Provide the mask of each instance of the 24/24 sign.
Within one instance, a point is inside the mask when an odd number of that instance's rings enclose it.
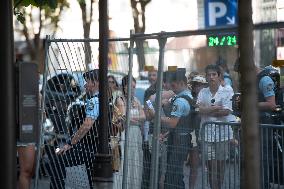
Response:
[[[233,25],[237,24],[237,0],[204,0],[205,10],[205,26],[208,27],[216,26]]]
[[[207,43],[208,47],[221,46],[233,46],[237,45],[237,36],[232,34],[233,35],[219,35],[211,36],[207,36]]]

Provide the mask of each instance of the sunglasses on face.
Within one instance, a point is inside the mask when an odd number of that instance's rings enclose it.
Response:
[[[108,83],[116,84],[115,83],[115,81],[108,81]]]

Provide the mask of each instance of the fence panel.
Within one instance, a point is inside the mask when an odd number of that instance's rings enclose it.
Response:
[[[262,175],[261,177],[262,183],[263,188],[279,188],[284,187],[284,134],[284,125],[276,125],[264,124],[262,125],[261,126],[261,136],[262,140],[261,145],[261,167]]]
[[[240,188],[240,162],[241,158],[240,155],[241,149],[240,124],[238,123],[215,122],[211,123],[206,123],[202,125],[201,131],[202,167],[202,188],[211,188],[215,187],[220,188]]]
[[[144,92],[150,85],[148,81],[137,79],[134,94],[135,98],[129,100],[123,91],[130,87],[129,83],[123,86],[122,78],[132,69],[134,77],[138,72],[137,55],[134,50],[133,68],[129,66],[129,58],[127,46],[130,40],[110,41],[109,66],[109,75],[115,76],[109,81],[109,85],[116,84],[113,79],[117,80],[117,88],[112,93],[112,99],[110,99],[110,112],[114,113],[116,118],[125,120],[127,113],[127,103],[131,106],[129,113],[130,117],[130,124],[126,125],[118,132],[111,127],[109,131],[109,153],[113,153],[113,168],[114,172],[113,183],[113,188],[123,188],[123,184],[128,188],[150,188],[150,173],[155,167],[159,167],[159,171],[157,188],[210,188],[214,183],[225,188],[240,188],[241,145],[240,123],[208,123],[193,131],[170,132],[162,138],[153,135],[154,123],[147,121],[143,123]],[[49,39],[46,51],[46,67],[42,93],[43,108],[46,114],[46,118],[42,125],[39,165],[39,179],[47,179],[52,188],[88,188],[93,187],[93,164],[95,160],[94,156],[97,151],[98,143],[97,129],[99,125],[95,124],[85,137],[66,154],[58,155],[56,151],[65,144],[80,127],[85,117],[88,98],[85,91],[83,73],[98,67],[98,40],[53,40]],[[263,186],[271,185],[277,188],[279,184],[283,185],[283,126],[269,125],[261,125],[262,151],[262,173]],[[159,52],[155,49],[145,56],[148,61],[157,68]],[[160,147],[158,157],[154,157],[152,141],[158,141]],[[122,96],[122,112],[116,103],[116,96]],[[158,47],[157,39],[146,39],[147,43]],[[171,130],[162,124],[160,131],[164,134]],[[150,163],[152,158],[159,158],[158,165]],[[133,117],[140,119],[139,123],[134,123]],[[175,51],[182,54],[183,48]],[[167,53],[171,54],[169,48]]]
[[[98,68],[98,40],[47,39],[46,58],[45,64],[46,68],[44,75],[43,86],[41,90],[43,107],[45,114],[43,119],[41,137],[39,158],[38,159],[38,170],[36,173],[36,187],[41,188],[38,184],[38,180],[45,180],[50,184],[50,188],[63,188],[67,187],[74,188],[89,188],[94,187],[93,172],[94,156],[97,151],[98,143],[97,127],[100,125],[96,122],[91,129],[83,139],[74,146],[67,153],[60,155],[56,152],[65,145],[73,136],[82,124],[86,115],[86,105],[91,97],[86,94],[85,85],[86,83],[83,77],[84,72]],[[122,84],[122,78],[129,72],[129,58],[128,51],[129,39],[118,39],[110,41],[109,52],[109,74],[108,83],[110,87],[114,85],[110,101],[110,105],[113,123],[121,119],[125,119],[126,112],[122,112],[117,108],[116,101],[116,97],[123,97]],[[109,152],[113,154],[113,188],[122,188],[124,153],[124,146],[126,142],[125,132],[124,128],[118,132],[111,127],[109,131],[110,135],[109,142],[110,145]],[[136,167],[140,167],[141,173],[139,176],[142,184],[143,161],[142,148],[143,142],[142,135],[143,131],[141,127],[132,126],[130,130],[130,136],[128,140],[130,144],[130,149],[136,150],[141,161],[137,162],[130,153],[128,161],[128,168],[135,171],[127,175],[129,181],[136,173]],[[149,84],[147,80],[141,80],[138,78],[136,82],[136,88],[134,92],[138,103],[143,106],[143,101],[144,93]],[[137,56],[134,51],[134,68],[136,75],[138,70],[137,63]],[[147,59],[155,60],[156,54],[152,52],[146,55]],[[126,110],[127,99],[125,97],[124,108]],[[140,132],[141,138],[134,135]]]
[[[218,187],[227,188],[240,188],[241,179],[246,179],[241,177],[241,164],[243,160],[241,155],[241,151],[243,144],[240,142],[242,141],[240,123],[213,122],[203,123],[201,131],[202,167],[202,188],[210,188],[214,183],[218,184]],[[280,188],[284,186],[283,154],[284,141],[283,139],[284,125],[260,124],[260,133],[261,161],[260,163],[262,172],[261,174],[262,188]],[[233,132],[229,131],[231,127]]]
[[[83,73],[93,69],[98,68],[98,40],[56,40],[48,39],[46,51],[46,69],[44,75],[43,87],[41,92],[43,96],[42,101],[43,107],[45,111],[45,118],[42,124],[40,151],[40,157],[38,160],[39,169],[37,178],[48,180],[50,187],[58,189],[67,187],[74,188],[93,188],[94,178],[93,167],[98,145],[97,122],[94,123],[90,131],[75,145],[66,153],[60,155],[56,152],[65,145],[73,136],[78,130],[82,124],[86,115],[86,106],[92,97],[87,93],[84,86],[86,83],[83,77]],[[121,51],[125,51],[125,46],[121,45],[122,41],[110,42],[111,47],[109,63],[110,70],[108,74],[115,76],[111,79],[119,80],[115,84],[119,91],[121,79],[128,70],[128,55],[116,53]],[[110,144],[109,153],[113,153],[113,169],[116,175],[114,179],[122,178],[122,174],[120,171],[120,159],[119,138],[110,127],[109,133],[111,137],[109,138]],[[113,99],[110,99],[110,112],[113,112]],[[37,189],[42,187],[36,184]],[[97,105],[95,100],[93,106]]]

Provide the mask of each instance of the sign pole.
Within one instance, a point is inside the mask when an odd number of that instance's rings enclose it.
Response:
[[[3,145],[1,150],[2,154],[2,161],[0,161],[1,169],[1,188],[16,188],[16,134],[16,116],[15,112],[16,105],[15,86],[14,53],[13,22],[13,8],[12,1],[8,0],[9,1],[2,1],[0,5],[0,20],[1,25],[0,30],[1,37],[0,48],[0,60],[1,64],[0,75],[1,88],[0,93],[2,113],[0,117],[2,126],[1,125],[0,143]]]

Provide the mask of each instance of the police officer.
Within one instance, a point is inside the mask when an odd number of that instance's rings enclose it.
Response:
[[[275,93],[274,91],[275,85],[273,81],[270,77],[266,75],[262,75],[263,71],[263,70],[256,66],[255,68],[257,72],[257,78],[258,98],[259,120],[260,125],[261,124],[273,124],[274,122],[272,117],[272,113],[276,108]],[[271,148],[272,144],[273,133],[272,129],[268,128],[263,128],[262,131],[262,139],[261,137],[262,143],[262,169],[262,185],[264,189],[269,188],[269,183],[272,178],[271,165],[269,165],[272,161],[272,156],[271,158],[273,148]],[[234,67],[235,71],[239,72],[239,61],[237,60]],[[268,154],[266,155],[263,154]]]
[[[62,158],[66,161],[66,157],[68,162],[64,162],[66,166],[72,166],[84,163],[86,166],[90,187],[93,188],[93,171],[94,161],[98,142],[97,137],[96,128],[98,123],[97,122],[99,114],[99,101],[98,97],[99,93],[98,69],[96,69],[85,73],[84,72],[83,76],[86,82],[85,86],[88,97],[86,101],[85,114],[85,118],[78,130],[71,131],[72,135],[71,139],[60,149],[56,152],[58,156],[66,156]]]
[[[88,132],[93,126],[99,115],[99,106],[98,91],[99,87],[98,76],[98,70],[93,70],[89,72],[86,72],[83,76],[86,81],[85,87],[87,92],[90,97],[87,101],[86,106],[86,117],[83,123],[80,127],[78,131],[74,134],[71,140],[67,144],[63,146],[58,153],[59,154],[63,153],[67,151],[72,148],[72,145],[74,145],[78,143]]]
[[[261,69],[257,67],[258,79],[258,97],[259,115],[260,117],[259,122],[262,124],[273,124],[274,122],[272,116],[272,111],[276,110],[275,94],[274,90],[275,86],[273,81],[269,76],[265,76],[261,77],[260,75],[262,71]],[[261,135],[262,137],[262,154],[268,154],[268,156],[264,155],[262,156],[263,172],[263,181],[262,179],[263,184],[263,188],[269,188],[269,182],[273,180],[272,175],[272,163],[273,159],[272,155],[273,153],[272,151],[274,147],[272,149],[271,147],[273,144],[273,133],[272,129],[266,128],[268,129],[264,128],[262,130],[263,134]]]
[[[172,74],[170,83],[171,89],[177,96],[172,101],[172,108],[169,116],[162,116],[161,119],[162,124],[168,125],[170,128],[170,133],[168,139],[168,145],[167,170],[165,178],[165,188],[185,188],[183,180],[183,167],[186,160],[190,145],[190,131],[188,128],[188,123],[183,122],[182,118],[187,116],[189,113],[191,108],[188,100],[183,97],[185,96],[192,99],[191,93],[188,89],[187,84],[187,79],[185,75],[185,70],[178,70]]]
[[[276,87],[273,80],[269,76],[261,74],[263,70],[256,66],[255,68],[257,72],[257,78],[258,98],[258,106],[260,114],[260,123],[265,124],[269,124],[273,123],[273,121],[270,116],[272,112],[276,109],[276,105],[274,88]],[[234,70],[239,73],[239,62],[237,59],[234,66]]]

